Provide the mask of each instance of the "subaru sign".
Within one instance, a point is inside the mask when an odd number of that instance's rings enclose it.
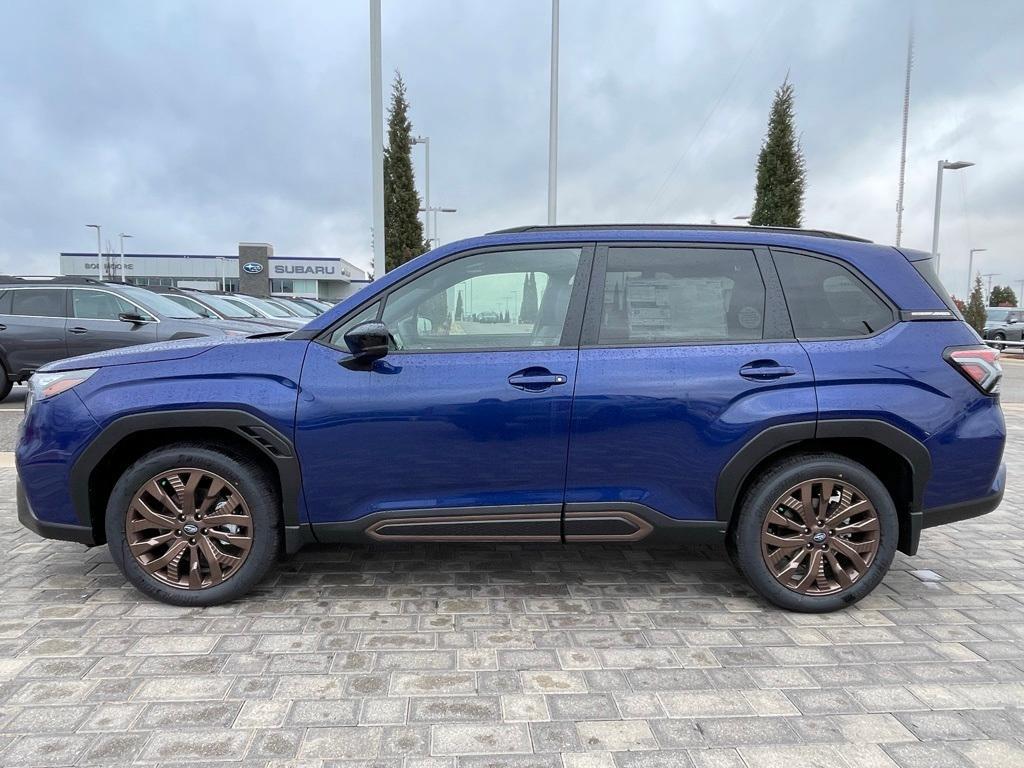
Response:
[[[242,270],[249,274],[260,274],[264,269],[263,265],[258,262],[252,261],[253,262],[248,262],[242,265]]]

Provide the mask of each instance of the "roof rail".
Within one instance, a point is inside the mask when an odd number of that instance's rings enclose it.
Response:
[[[43,284],[87,284],[102,285],[106,281],[101,281],[91,277],[79,276],[26,275],[22,276],[8,275],[0,275],[0,284],[28,283]]]
[[[529,225],[496,230],[487,234],[504,234],[538,232],[609,230],[632,230],[693,231],[707,230],[731,232],[741,232],[760,231],[863,242],[873,242],[867,239],[825,230],[747,225],[662,224],[635,224]]]

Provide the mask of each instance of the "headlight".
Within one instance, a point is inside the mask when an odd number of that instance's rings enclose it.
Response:
[[[61,372],[36,372],[29,378],[29,390],[25,403],[26,412],[35,400],[43,400],[71,389],[91,377],[99,369],[81,369]]]

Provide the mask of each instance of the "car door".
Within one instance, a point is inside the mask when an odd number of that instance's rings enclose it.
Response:
[[[768,250],[749,246],[625,244],[598,248],[586,313],[575,392],[568,463],[564,533],[566,540],[640,539],[658,528],[662,538],[695,536],[701,529],[721,532],[728,515],[718,500],[721,475],[741,447],[764,430],[780,424],[801,425],[811,438],[816,412],[812,370],[807,355],[794,337]]]
[[[404,540],[495,539],[559,541],[572,396],[578,356],[578,338],[593,248],[565,245],[548,249],[524,248],[457,255],[414,274],[310,345],[303,369],[298,405],[296,437],[310,519],[321,538],[367,530],[372,537]],[[379,317],[393,336],[390,353],[370,365],[357,365],[345,347],[344,333],[360,321]]]
[[[0,299],[0,343],[6,359],[6,364],[11,374],[34,371],[44,364],[68,356],[65,338],[65,289],[56,287],[23,287],[8,289]]]
[[[122,347],[153,342],[157,340],[156,319],[148,312],[113,292],[89,288],[74,288],[69,290],[69,316],[67,322],[67,339],[69,354],[78,355]],[[130,322],[118,319],[121,313],[137,315],[143,319],[138,322]]]

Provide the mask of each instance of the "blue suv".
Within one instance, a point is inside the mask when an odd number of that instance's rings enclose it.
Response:
[[[176,605],[203,606],[240,597],[263,579],[279,557],[312,542],[721,542],[756,591],[778,606],[801,611],[832,611],[864,597],[883,579],[897,550],[915,555],[922,529],[990,512],[1000,502],[1005,482],[999,358],[963,320],[936,278],[929,255],[826,232],[759,227],[609,226],[521,227],[447,245],[402,265],[297,331],[249,339],[196,339],[89,355],[46,365],[35,374],[17,454],[19,519],[42,536],[107,547],[128,580],[149,596]]]

